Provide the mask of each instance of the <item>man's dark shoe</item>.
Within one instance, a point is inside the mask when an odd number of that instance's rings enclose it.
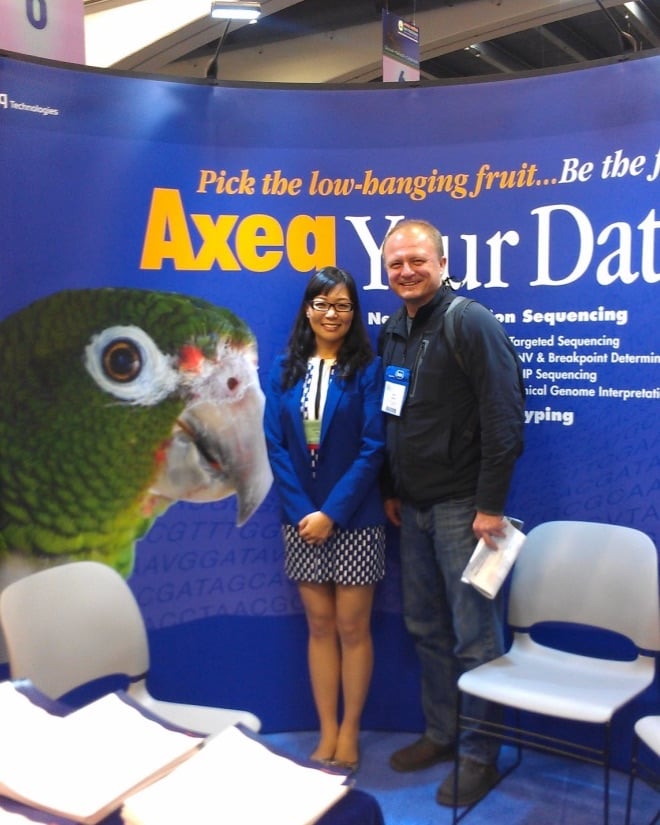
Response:
[[[453,760],[455,754],[453,745],[441,745],[434,742],[426,736],[423,736],[415,742],[393,753],[389,761],[390,767],[399,772],[411,772],[424,769],[440,762]]]
[[[500,775],[495,765],[480,763],[470,758],[461,758],[459,764],[457,806],[462,807],[474,804],[486,795],[498,781]],[[453,806],[454,802],[454,773],[453,769],[440,786],[436,795],[436,800],[440,805]]]

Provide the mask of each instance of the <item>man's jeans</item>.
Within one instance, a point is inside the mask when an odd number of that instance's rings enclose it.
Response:
[[[456,736],[457,679],[463,673],[504,653],[502,608],[498,600],[490,600],[478,593],[471,585],[461,582],[461,575],[476,545],[472,524],[476,513],[474,498],[470,498],[439,503],[428,509],[420,510],[406,503],[402,504],[401,556],[404,617],[407,629],[414,638],[422,673],[422,707],[426,722],[426,735],[438,744],[454,743]],[[495,740],[464,731],[460,744],[461,754],[483,763],[494,763],[500,748]],[[499,714],[484,701],[464,695],[463,712],[470,716],[497,721]]]

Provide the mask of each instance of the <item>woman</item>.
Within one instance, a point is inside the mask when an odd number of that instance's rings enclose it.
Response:
[[[384,575],[384,514],[377,478],[384,456],[384,429],[381,411],[383,384],[380,360],[374,356],[360,312],[357,290],[350,273],[328,266],[310,278],[291,333],[286,353],[275,361],[266,395],[265,429],[269,456],[282,509],[286,573],[298,586],[309,629],[308,658],[312,690],[320,725],[320,738],[310,758],[355,772],[359,761],[359,724],[373,669],[373,651],[370,622],[375,585]],[[340,692],[343,700],[343,718],[338,718]]]

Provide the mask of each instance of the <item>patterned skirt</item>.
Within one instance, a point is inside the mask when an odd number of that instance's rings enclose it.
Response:
[[[337,529],[322,545],[312,545],[301,539],[295,526],[287,524],[283,526],[285,548],[285,571],[288,577],[295,581],[321,583],[332,582],[342,585],[365,585],[375,583],[385,576],[385,527],[381,525],[351,530]]]

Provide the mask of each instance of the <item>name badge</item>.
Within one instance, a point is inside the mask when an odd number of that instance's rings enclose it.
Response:
[[[388,366],[385,371],[385,381],[382,404],[381,408],[383,412],[396,416],[400,416],[408,392],[410,377],[410,370],[404,367],[394,366]]]
[[[304,420],[303,423],[306,440],[308,447],[318,447],[320,443],[321,421],[317,419],[313,419],[311,420]]]

